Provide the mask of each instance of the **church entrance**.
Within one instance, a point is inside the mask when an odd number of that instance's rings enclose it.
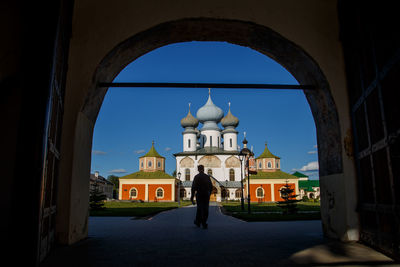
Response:
[[[217,195],[218,191],[216,187],[214,186],[213,185],[213,190],[212,190],[210,198],[210,202],[216,202],[217,200]]]

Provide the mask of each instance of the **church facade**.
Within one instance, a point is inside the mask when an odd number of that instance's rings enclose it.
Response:
[[[176,163],[176,171],[181,174],[181,188],[180,197],[184,199],[190,199],[192,181],[197,173],[197,165],[204,165],[205,171],[211,178],[213,185],[213,191],[209,201],[217,201],[240,200],[244,191],[245,200],[250,189],[250,202],[269,202],[282,200],[279,190],[287,183],[295,189],[296,194],[299,194],[298,183],[298,177],[291,175],[280,170],[280,158],[272,154],[266,145],[263,153],[255,159],[253,155],[249,159],[249,169],[255,173],[250,175],[250,188],[248,185],[246,164],[239,155],[241,150],[238,144],[238,132],[236,128],[239,123],[239,119],[232,114],[230,105],[225,117],[223,110],[214,104],[209,93],[208,99],[205,105],[198,110],[195,117],[191,114],[190,103],[188,114],[181,121],[181,125],[184,129],[183,134],[183,152],[175,153]],[[247,148],[246,136],[243,141],[243,147]],[[199,122],[203,126],[198,130]],[[223,128],[218,127],[219,122]]]

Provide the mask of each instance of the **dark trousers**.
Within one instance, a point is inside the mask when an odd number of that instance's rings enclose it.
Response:
[[[208,219],[209,205],[209,197],[207,198],[197,198],[197,195],[196,197],[197,203],[196,222],[203,225],[203,226],[206,225],[207,219]]]

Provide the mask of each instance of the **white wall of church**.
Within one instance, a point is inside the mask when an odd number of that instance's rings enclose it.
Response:
[[[212,171],[212,176],[219,181],[223,181],[230,180],[230,169],[234,169],[234,181],[241,181],[241,167],[226,167],[225,164],[226,159],[230,158],[233,155],[214,155],[221,160],[221,167],[211,167],[205,166],[205,174],[210,168]],[[186,166],[181,166],[180,163],[182,159],[186,157],[186,156],[176,156],[177,168],[177,173],[181,172],[181,180],[185,182],[185,177],[186,169],[189,169],[190,173],[190,180],[193,182],[194,176],[198,174],[197,166],[199,165],[199,160],[205,156],[187,156],[187,157],[193,159],[194,163],[192,167]],[[238,156],[233,156],[236,157]],[[244,171],[243,174],[244,176]]]
[[[220,131],[212,130],[202,130],[201,133],[202,137],[201,135],[203,147],[221,147],[221,135]],[[203,140],[203,136],[205,137]]]
[[[196,149],[197,142],[197,138],[195,133],[184,133],[183,136],[183,151],[196,151],[197,147]]]
[[[226,133],[223,135],[224,139],[224,150],[229,151],[236,151],[238,150],[237,139],[237,134],[235,133]]]

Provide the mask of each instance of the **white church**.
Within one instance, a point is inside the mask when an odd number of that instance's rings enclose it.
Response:
[[[195,175],[198,173],[197,165],[205,165],[205,172],[211,176],[214,187],[214,191],[211,196],[211,201],[220,201],[224,198],[233,199],[240,199],[241,195],[241,164],[238,157],[239,149],[237,142],[238,133],[235,128],[239,125],[239,119],[231,114],[230,105],[228,113],[224,118],[224,111],[213,103],[209,92],[208,102],[197,111],[196,118],[191,114],[189,105],[189,111],[186,117],[181,120],[181,125],[184,129],[183,133],[183,152],[173,154],[176,158],[177,172],[182,174],[181,180],[184,190],[181,191],[181,197],[186,198],[190,198],[191,185]],[[224,128],[223,130],[218,126],[219,122]],[[200,121],[202,128],[197,130]]]
[[[241,198],[242,190],[242,174],[243,176],[243,186],[245,197],[247,194],[247,181],[245,178],[245,166],[239,160],[238,132],[236,129],[239,123],[239,119],[232,114],[230,104],[228,112],[224,117],[224,111],[212,102],[210,91],[206,104],[198,110],[195,117],[191,114],[190,107],[187,116],[181,120],[181,125],[184,129],[183,134],[183,152],[175,153],[176,163],[176,171],[181,174],[181,188],[180,197],[184,199],[190,199],[192,182],[196,174],[198,165],[204,165],[205,171],[211,178],[214,188],[209,201],[238,200]],[[265,150],[259,157],[250,159],[250,168],[258,171],[257,175],[252,175],[253,182],[250,183],[251,198],[251,202],[261,202],[276,201],[281,199],[279,190],[286,183],[290,183],[298,194],[298,177],[291,175],[280,170],[280,158],[272,154],[265,144]],[[244,147],[248,146],[245,138],[243,141]],[[198,130],[199,122],[203,125]],[[219,122],[223,129],[218,126]]]

